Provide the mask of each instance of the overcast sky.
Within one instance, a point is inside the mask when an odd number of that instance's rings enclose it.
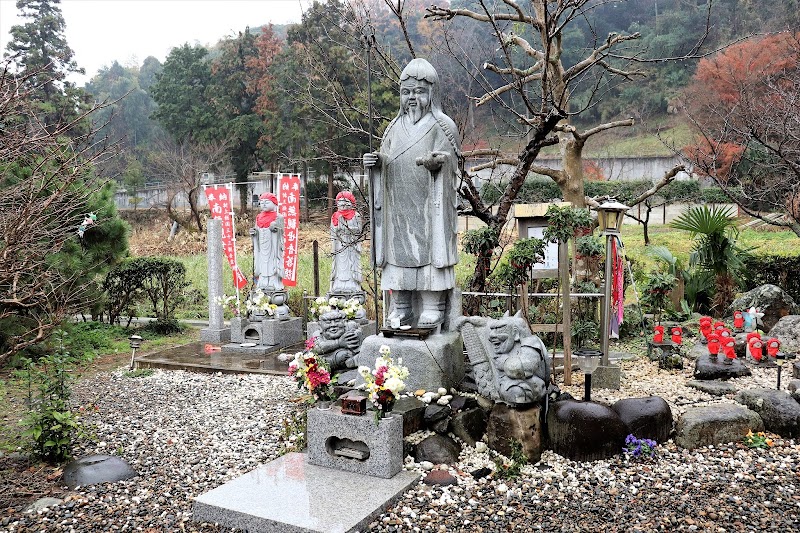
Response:
[[[124,65],[135,63],[140,65],[145,58],[152,55],[163,63],[171,48],[186,43],[214,44],[222,37],[235,34],[247,26],[256,27],[270,22],[277,24],[301,21],[302,6],[309,4],[308,0],[62,0],[61,8],[66,24],[65,34],[78,65],[86,70],[87,76],[72,75],[69,79],[82,85],[103,66],[110,66],[115,59]],[[15,0],[0,0],[0,52],[5,52],[11,26],[26,22],[19,18]]]

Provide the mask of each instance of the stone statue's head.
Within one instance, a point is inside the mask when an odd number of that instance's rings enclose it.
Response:
[[[277,210],[277,206],[278,202],[277,197],[272,193],[266,192],[259,195],[259,208],[263,211],[273,211]]]
[[[496,354],[505,354],[510,353],[519,342],[522,337],[529,335],[529,329],[525,320],[519,312],[513,316],[505,316],[499,319],[495,319],[489,320],[488,325],[490,331],[489,338],[489,342],[494,346]]]
[[[321,335],[327,340],[332,340],[340,338],[345,333],[346,327],[346,315],[342,312],[338,310],[332,310],[322,314],[319,318],[319,322],[321,329]]]
[[[356,205],[356,201],[354,195],[349,191],[342,191],[337,194],[336,199],[337,210],[350,210],[354,209]]]
[[[441,98],[439,92],[439,78],[435,69],[426,59],[416,58],[411,61],[402,72],[400,78],[401,105],[400,114],[409,114],[415,123],[426,114],[432,110],[435,114],[441,113]]]

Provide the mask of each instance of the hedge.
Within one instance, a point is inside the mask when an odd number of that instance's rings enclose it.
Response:
[[[800,256],[793,256],[760,255],[749,257],[745,262],[744,277],[745,289],[750,290],[764,284],[771,284],[779,286],[791,296],[796,302],[800,304],[800,276],[796,276],[800,269]]]

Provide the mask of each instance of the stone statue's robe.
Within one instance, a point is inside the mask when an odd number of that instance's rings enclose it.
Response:
[[[284,252],[284,234],[283,217],[279,215],[269,226],[264,228],[256,226],[256,232],[253,236],[254,256],[254,275],[257,279],[257,288],[264,290],[283,290],[284,286],[282,281],[284,274],[283,262]]]
[[[360,216],[356,213],[350,220],[346,220],[343,216],[338,218],[338,225],[331,224],[330,228],[333,257],[330,291],[336,293],[351,294],[361,291],[361,283],[363,278],[361,266],[361,250],[360,237],[362,225]]]
[[[377,235],[376,256],[377,265],[382,268],[381,289],[388,290],[444,291],[455,287],[454,266],[458,261],[457,238],[457,193],[458,173],[457,136],[455,124],[445,115],[428,113],[414,125],[407,115],[401,115],[387,128],[381,147],[381,176],[376,188],[376,227]],[[444,152],[449,156],[439,171],[431,172],[417,162],[418,158],[429,156],[432,151]]]

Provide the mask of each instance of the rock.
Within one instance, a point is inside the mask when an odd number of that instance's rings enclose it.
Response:
[[[796,379],[800,379],[800,361],[797,361],[792,364],[792,377]]]
[[[696,360],[704,356],[708,357],[709,354],[707,346],[708,345],[697,342],[688,352],[687,357]]]
[[[450,421],[449,430],[468,445],[474,447],[477,441],[481,440],[486,431],[487,425],[487,418],[482,409],[476,407],[468,410],[458,412],[451,417]]]
[[[791,395],[796,401],[800,402],[800,380],[795,379],[791,381],[787,384],[787,389]]]
[[[607,458],[620,453],[627,435],[627,429],[617,412],[607,406],[592,402],[562,401],[551,405],[547,418],[549,442],[554,452],[573,460],[588,461]]]
[[[477,453],[485,453],[488,449],[488,447],[485,442],[481,441],[477,441],[474,446]]]
[[[469,473],[475,480],[481,479],[486,477],[492,473],[492,470],[486,467],[484,467],[475,470]]]
[[[478,402],[474,398],[465,396],[458,395],[454,395],[452,399],[449,403],[451,410],[454,412],[470,409],[478,406]]]
[[[56,498],[49,497],[45,497],[37,500],[32,503],[26,508],[24,512],[29,513],[38,513],[40,510],[62,504],[63,500]]]
[[[74,460],[65,466],[63,472],[63,484],[71,488],[106,482],[113,482],[128,479],[137,475],[126,461],[118,457],[105,455],[93,455]]]
[[[668,404],[663,398],[653,396],[642,398],[628,398],[617,401],[611,407],[618,415],[627,428],[627,433],[632,434],[639,438],[646,438],[661,442],[668,440],[673,424],[672,412]]]
[[[458,480],[446,470],[436,469],[437,470],[432,470],[423,478],[422,483],[429,485],[439,485],[441,486],[456,485]]]
[[[792,352],[800,350],[800,315],[788,315],[779,319],[777,323],[770,329],[768,337],[776,337],[781,343],[781,347],[782,351]]]
[[[363,380],[357,370],[358,369],[351,369],[339,373],[336,375],[337,379],[337,383],[346,390],[341,391],[335,390],[335,393],[338,395],[345,394],[351,387],[348,385],[352,382],[356,383],[363,382]],[[338,389],[339,387],[334,388]]]
[[[435,464],[453,464],[457,462],[462,447],[452,439],[444,435],[437,434],[427,437],[417,445],[415,456],[416,462],[428,461]]]
[[[690,380],[685,384],[689,387],[691,387],[715,396],[722,396],[737,392],[737,388],[732,384],[725,381],[717,380]]]
[[[415,397],[401,397],[396,402],[391,412],[402,415],[403,419],[403,435],[404,437],[421,430],[425,427],[424,413],[427,405]]]
[[[531,462],[536,462],[540,459],[543,447],[543,431],[540,407],[515,408],[499,403],[494,406],[489,418],[486,433],[486,442],[488,447],[508,457],[511,455],[511,439],[521,442],[523,455]]]
[[[736,400],[759,414],[764,424],[765,429],[787,438],[795,438],[800,437],[800,404],[786,392],[782,391],[765,389],[750,389],[741,391],[736,395]]]
[[[675,443],[685,448],[694,449],[703,446],[740,441],[749,430],[756,432],[764,430],[764,424],[759,415],[753,411],[734,405],[716,405],[705,407],[691,407],[680,417],[676,426],[676,432]]]
[[[732,316],[734,310],[741,310],[745,311],[753,307],[758,308],[764,315],[761,319],[766,330],[770,331],[782,317],[794,314],[798,312],[798,308],[792,297],[778,286],[769,284],[766,284],[755,288],[743,294],[733,302],[726,312],[726,316]]]
[[[438,433],[446,433],[449,425],[449,417],[451,413],[450,407],[446,405],[431,404],[425,407],[424,416],[424,422],[428,428]]]
[[[725,361],[724,355],[718,354],[713,361],[709,355],[700,357],[696,360],[694,372],[694,378],[700,380],[726,380],[732,378],[746,376],[750,376],[752,372],[741,359],[734,359],[730,364]]]

